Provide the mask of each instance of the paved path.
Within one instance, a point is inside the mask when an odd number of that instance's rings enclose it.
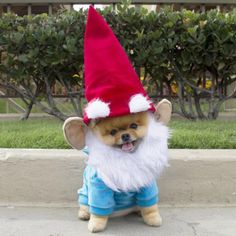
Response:
[[[18,113],[0,113],[0,120],[20,120],[22,116],[22,114]],[[51,115],[44,113],[31,113],[29,119],[40,119],[44,118],[45,120],[45,118],[50,119],[48,118],[55,119],[55,117]]]
[[[166,208],[162,207],[160,210],[163,218],[163,226],[159,228],[154,228],[143,225],[141,217],[134,215],[121,218],[110,219],[107,230],[105,232],[99,233],[99,235],[116,236],[236,236],[236,207],[226,208]],[[0,235],[3,236],[82,236],[93,235],[87,231],[87,223],[82,221],[77,220],[77,208],[34,208],[12,207],[0,207]]]

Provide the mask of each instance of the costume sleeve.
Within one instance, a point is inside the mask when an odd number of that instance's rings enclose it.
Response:
[[[83,174],[83,184],[82,188],[78,189],[77,193],[78,197],[78,201],[80,205],[88,205],[88,183],[86,175],[87,175],[87,168],[86,168]]]
[[[88,203],[90,207],[90,212],[97,215],[108,215],[112,213],[114,209],[115,203],[114,198],[114,194],[113,190],[106,186],[102,180],[98,177],[96,172],[91,176],[90,177],[88,183]]]
[[[83,176],[83,184],[82,188],[78,189],[77,193],[78,199],[78,203],[81,205],[88,205],[88,178],[90,174],[91,170],[92,169],[87,166],[84,171]],[[89,154],[89,151],[87,147],[85,147],[82,151],[87,155]]]
[[[155,180],[152,184],[146,187],[141,188],[139,192],[137,192],[136,197],[136,204],[140,207],[148,207],[153,205],[157,203],[158,201],[158,188],[156,183]]]

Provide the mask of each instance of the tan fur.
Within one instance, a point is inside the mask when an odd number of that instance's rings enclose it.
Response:
[[[146,112],[139,112],[141,113],[132,114],[119,117],[109,118],[107,118],[103,119],[96,123],[91,125],[92,130],[100,139],[102,141],[106,144],[111,146],[115,145],[119,145],[123,143],[122,142],[121,138],[122,134],[128,133],[131,137],[132,141],[136,140],[140,138],[144,137],[147,131],[148,117],[148,113]],[[137,129],[133,129],[129,127],[132,123],[136,123],[138,125]],[[112,129],[118,130],[117,131],[117,132],[113,137],[110,133]]]
[[[82,220],[86,220],[85,221],[90,219],[90,215],[88,206],[80,205],[78,213],[78,218]]]
[[[172,109],[172,104],[166,99],[162,99],[156,106],[156,110],[155,114],[156,118],[159,122],[161,122],[166,125],[170,121],[171,117]]]
[[[146,135],[148,126],[148,112],[141,112],[137,113],[113,118],[104,118],[98,121],[91,120],[89,127],[84,124],[82,118],[77,117],[73,117],[66,120],[63,127],[64,134],[65,138],[69,144],[73,147],[77,149],[82,149],[85,145],[85,137],[87,129],[91,129],[100,139],[103,142],[108,145],[113,146],[122,145],[121,135],[127,133],[131,136],[131,141],[137,140],[144,137]],[[106,227],[108,219],[108,216],[99,216],[90,214],[87,206],[81,205],[78,214],[79,219],[84,220],[89,220],[88,226],[89,232],[98,232],[103,231]],[[145,223],[151,226],[159,226],[163,223],[159,212],[157,204],[153,206],[144,208],[140,208],[141,214]],[[171,104],[168,100],[164,99],[157,105],[157,110],[155,114],[157,121],[167,124],[170,119],[171,115]],[[119,216],[127,214],[131,212],[137,212],[137,208],[132,209],[128,209],[131,211],[117,212]],[[137,129],[130,128],[130,124],[135,123],[138,125]],[[117,132],[115,135],[111,135],[111,130],[116,128]]]
[[[86,125],[84,123],[82,118],[78,117],[69,117],[64,123],[63,128],[64,136],[67,142],[74,148],[79,149],[83,149],[85,145],[85,136],[87,129]]]
[[[119,136],[123,134],[118,133],[116,139],[115,137],[111,137],[107,134],[112,126],[117,127],[125,127],[132,119],[141,119],[142,123],[144,127],[140,127],[136,132],[132,132],[132,138],[139,137],[139,138],[145,136],[146,130],[145,126],[145,122],[147,122],[147,118],[144,117],[147,116],[147,112],[142,112],[130,115],[113,118],[106,118],[103,119],[98,122],[93,120],[90,123],[89,127],[84,124],[83,119],[79,117],[71,117],[66,120],[63,126],[63,130],[65,138],[72,147],[80,150],[84,148],[85,144],[85,136],[88,128],[94,131],[99,133],[99,129],[103,130],[103,132],[100,136],[102,141],[108,145],[113,145],[117,143],[119,144]],[[162,99],[156,106],[157,110],[155,114],[157,121],[167,124],[170,120],[172,107],[170,102],[166,99]],[[112,124],[109,124],[112,120]],[[123,124],[120,126],[121,122]]]
[[[126,216],[132,213],[136,213],[140,215],[141,217],[141,214],[140,209],[136,206],[134,207],[133,207],[123,210],[116,211],[112,213],[109,217],[115,218],[118,217]],[[78,212],[78,217],[81,221],[82,220],[86,221],[90,219],[90,215],[88,206],[82,205],[80,205]]]
[[[89,224],[88,222],[88,227],[89,231],[94,233],[97,232],[103,231],[106,227],[107,226],[108,216],[100,216],[92,214],[90,216]]]
[[[81,204],[79,210],[78,215],[79,219],[84,220],[89,220],[88,229],[92,232],[98,232],[103,231],[106,227],[108,219],[108,216],[99,216],[91,214],[92,215],[90,215],[88,207]],[[140,208],[141,215],[144,221],[147,225],[157,227],[161,226],[162,222],[162,218],[161,218],[157,204],[154,205],[150,207]],[[133,212],[139,212],[138,208],[134,207],[124,211],[117,212],[111,215],[110,217],[119,217],[124,216]]]
[[[161,218],[157,204],[154,205],[150,207],[141,208],[141,214],[145,223],[150,226],[158,227],[161,226],[162,222],[162,218]]]
[[[108,216],[99,216],[92,214],[89,213],[89,209],[88,207],[84,205],[80,205],[80,207],[78,213],[78,218],[85,221],[89,220],[88,227],[89,231],[92,232],[98,232],[103,231],[106,227],[108,219]]]

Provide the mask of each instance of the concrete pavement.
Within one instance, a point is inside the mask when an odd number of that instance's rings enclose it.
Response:
[[[160,193],[160,211],[163,218],[163,226],[159,228],[154,228],[144,225],[140,216],[134,215],[121,218],[110,219],[107,230],[98,235],[118,236],[236,236],[236,150],[170,150],[170,165],[158,182]],[[83,169],[85,165],[85,154],[74,150],[48,150],[0,149],[0,236],[82,236],[93,235],[87,231],[87,223],[77,220],[76,195],[76,189],[81,186]]]
[[[236,236],[236,207],[224,208],[171,208],[161,207],[160,211],[163,218],[163,225],[159,228],[155,228],[144,225],[140,216],[132,215],[121,218],[114,218],[109,220],[107,230],[98,235],[115,236],[197,236]],[[0,207],[0,235],[3,236],[82,236],[93,235],[87,231],[87,222],[77,220],[77,208],[36,208]]]
[[[22,117],[23,113],[0,113],[0,120],[20,120]],[[29,119],[57,119],[53,116],[45,113],[31,113],[29,117]]]
[[[0,149],[0,206],[14,203],[14,205],[35,206],[40,205],[51,204],[60,206],[63,204],[66,206],[76,204],[76,193],[78,188],[82,186],[82,177],[86,159],[85,155],[81,152],[74,150],[61,150],[53,149],[49,150],[31,149]],[[161,204],[174,206],[205,205],[236,205],[236,150],[200,150],[177,149],[173,150],[169,150],[170,164],[158,181]]]

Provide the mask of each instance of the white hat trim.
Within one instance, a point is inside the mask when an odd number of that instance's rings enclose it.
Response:
[[[104,102],[99,99],[95,99],[97,100],[92,100],[92,101],[88,103],[87,108],[86,106],[85,111],[86,113],[88,118],[91,119],[101,118],[108,117],[110,113],[110,111],[109,104]]]
[[[141,94],[135,94],[137,95],[133,95],[130,100],[129,105],[130,113],[135,113],[149,110],[151,101],[146,97],[145,97]]]

